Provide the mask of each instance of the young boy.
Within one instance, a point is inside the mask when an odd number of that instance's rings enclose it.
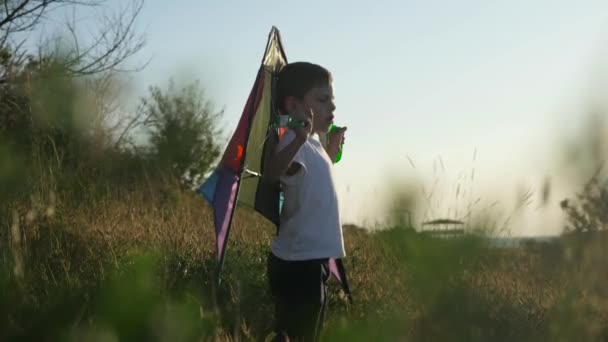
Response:
[[[336,188],[334,183],[333,160],[344,138],[345,126],[331,134],[324,147],[318,137],[325,136],[333,122],[335,109],[331,73],[321,66],[305,62],[287,64],[280,72],[277,81],[277,102],[280,113],[290,115],[305,123],[303,127],[288,130],[278,144],[276,150],[265,171],[265,177],[270,181],[279,181],[284,195],[284,201],[278,234],[272,243],[267,267],[270,290],[275,302],[275,329],[278,341],[288,337],[292,341],[312,341],[318,339],[324,317],[329,269],[328,258],[343,258],[345,254]]]

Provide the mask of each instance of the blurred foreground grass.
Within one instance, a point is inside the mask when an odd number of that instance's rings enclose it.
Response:
[[[272,307],[265,280],[265,259],[274,230],[262,218],[246,209],[239,209],[233,228],[221,286],[213,289],[214,247],[212,215],[207,205],[199,196],[170,183],[157,182],[135,190],[110,189],[75,198],[61,192],[40,193],[27,200],[7,202],[3,209],[0,234],[0,340],[163,340],[178,341],[201,340],[264,340],[271,331]],[[440,239],[420,234],[401,225],[372,233],[355,227],[344,227],[348,257],[345,262],[354,298],[352,306],[345,301],[336,283],[332,282],[330,308],[325,336],[327,340],[485,341],[489,340],[536,341],[605,340],[608,336],[608,272],[604,249],[608,239],[604,234],[567,235],[553,243],[530,244],[517,248],[492,248],[484,236],[466,235],[458,238]]]

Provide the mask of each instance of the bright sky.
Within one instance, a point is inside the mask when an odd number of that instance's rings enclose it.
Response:
[[[333,72],[337,107],[336,124],[348,126],[347,140],[342,161],[336,167],[344,222],[368,223],[381,220],[380,210],[385,207],[383,191],[390,187],[390,176],[421,179],[427,192],[438,182],[432,202],[435,206],[428,218],[450,217],[455,219],[455,208],[463,211],[470,198],[455,200],[453,193],[461,177],[475,169],[475,178],[460,183],[472,193],[469,198],[482,197],[481,203],[491,204],[497,199],[507,214],[512,210],[516,190],[531,188],[537,194],[543,178],[554,171],[552,161],[558,155],[554,145],[559,133],[580,119],[593,75],[608,40],[608,2],[604,0],[564,1],[560,0],[492,1],[482,0],[426,1],[215,1],[183,0],[174,3],[158,0],[147,0],[138,26],[146,31],[147,44],[135,60],[152,58],[150,64],[135,77],[135,95],[142,96],[150,84],[165,85],[170,76],[179,81],[200,79],[209,97],[219,107],[225,107],[224,128],[231,134],[244,106],[264,51],[267,36],[273,24],[278,27],[289,61],[310,61],[324,65]],[[537,235],[558,232],[561,227],[557,219],[559,198],[555,195],[547,212],[538,211],[535,203],[522,220],[511,220],[513,234]]]

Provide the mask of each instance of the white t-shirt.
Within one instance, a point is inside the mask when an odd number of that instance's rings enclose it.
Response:
[[[334,182],[333,164],[319,140],[311,136],[301,147],[295,156],[293,161],[302,165],[295,175],[288,176],[284,175],[280,178],[284,199],[278,236],[274,240],[271,247],[272,252],[278,257],[285,260],[304,260],[326,258],[343,258],[345,253],[337,193]],[[295,132],[288,130],[277,146],[277,153],[295,139]]]

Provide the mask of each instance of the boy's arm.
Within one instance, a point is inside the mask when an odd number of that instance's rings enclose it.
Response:
[[[340,147],[336,146],[331,146],[327,145],[325,149],[333,164]]]
[[[299,169],[300,165],[294,162],[293,159],[301,147],[307,140],[296,136],[291,142],[273,156],[270,161],[269,161],[263,176],[268,182],[277,182],[284,173],[293,174]]]

